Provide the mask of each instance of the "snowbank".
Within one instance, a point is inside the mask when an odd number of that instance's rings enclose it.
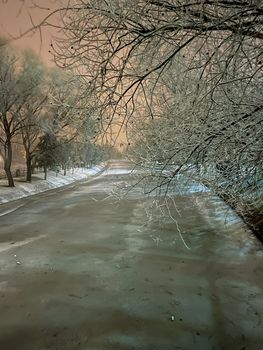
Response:
[[[0,204],[9,202],[20,198],[25,197],[49,190],[55,188],[63,186],[68,185],[77,181],[84,180],[102,172],[106,165],[102,164],[89,169],[79,168],[75,168],[73,172],[69,171],[65,176],[60,173],[57,174],[53,171],[49,171],[48,174],[47,180],[44,180],[44,173],[40,173],[32,175],[32,182],[30,183],[25,182],[22,178],[15,178],[15,188],[7,187],[7,180],[0,180]]]

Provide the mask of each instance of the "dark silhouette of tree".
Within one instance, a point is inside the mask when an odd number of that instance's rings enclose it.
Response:
[[[0,45],[0,147],[0,151],[4,161],[4,169],[8,179],[8,183],[10,187],[14,187],[14,182],[11,170],[12,158],[13,153],[12,148],[12,142],[21,132],[22,125],[27,118],[27,114],[23,114],[22,111],[25,106],[38,87],[40,80],[41,73],[37,69],[33,70],[31,66],[22,64],[12,50],[6,45]]]

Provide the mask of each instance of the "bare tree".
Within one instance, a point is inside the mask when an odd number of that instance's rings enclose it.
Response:
[[[78,148],[77,145],[81,145],[84,147],[96,139],[98,130],[98,122],[93,105],[90,100],[84,99],[81,95],[81,83],[78,78],[70,73],[63,72],[57,69],[51,69],[46,82],[47,88],[47,97],[44,109],[42,112],[41,121],[38,126],[43,134],[39,137],[35,147],[34,154],[39,164],[43,165],[45,172],[45,179],[47,175],[47,168],[51,166],[61,166],[66,176],[67,167],[74,164],[74,158],[77,158],[76,153]]]
[[[15,134],[17,130],[17,125],[15,121],[13,116],[10,117],[10,112],[13,107],[16,103],[18,99],[18,96],[16,92],[16,80],[14,75],[15,65],[16,60],[15,56],[8,55],[6,49],[1,46],[0,59],[0,92],[1,96],[0,113],[1,129],[0,133],[1,149],[0,148],[1,155],[4,161],[4,169],[8,178],[9,186],[14,187],[14,182],[12,176],[11,170],[12,154],[12,150],[11,141]]]
[[[43,134],[42,126],[42,121],[45,116],[45,107],[47,103],[48,95],[48,88],[45,83],[45,75],[47,75],[47,70],[39,59],[31,52],[25,52],[23,59],[22,68],[26,77],[31,84],[33,80],[34,88],[31,95],[28,98],[19,112],[20,130],[20,134],[22,139],[22,143],[25,151],[27,173],[26,176],[26,181],[31,182],[32,178],[33,167],[32,163],[35,156],[35,152],[40,139],[41,134]]]
[[[160,1],[156,0],[110,0],[104,1],[92,0],[69,0],[65,5],[49,12],[42,22],[34,26],[34,31],[48,25],[60,28],[61,36],[51,44],[51,51],[58,66],[73,69],[85,83],[82,87],[83,94],[89,97],[93,91],[99,101],[103,130],[107,131],[113,123],[125,125],[143,104],[153,118],[153,96],[160,91],[160,81],[174,59],[180,55],[184,60],[181,75],[190,70],[196,70],[199,80],[207,83],[207,93],[212,101],[216,100],[216,91],[241,78],[248,86],[255,75],[262,74],[263,5],[261,0],[199,0],[192,2],[185,0]],[[51,20],[58,13],[61,21],[55,24]],[[234,75],[240,71],[244,72],[242,77]]]
[[[27,115],[22,113],[22,111],[25,105],[34,93],[35,90],[39,83],[39,75],[28,66],[24,66],[10,48],[6,46],[0,46],[0,94],[1,98],[0,107],[0,132],[1,154],[4,160],[4,169],[8,179],[8,183],[10,187],[14,187],[14,183],[11,170],[12,158],[12,142],[21,132],[22,125],[27,117]]]
[[[196,72],[188,72],[188,77],[180,77],[180,63],[177,59],[174,66],[162,79],[162,94],[157,95],[154,112],[155,116],[154,120],[143,116],[132,124],[129,151],[130,156],[141,166],[146,166],[148,171],[146,186],[148,192],[156,191],[167,194],[176,191],[178,187],[190,182],[201,182],[213,189],[226,200],[244,217],[252,216],[258,223],[252,227],[260,225],[260,218],[262,195],[262,173],[263,169],[262,156],[263,145],[262,95],[262,80],[260,75],[255,75],[248,85],[242,70],[234,75],[239,78],[224,85],[224,79],[214,94],[214,100],[207,94],[207,90],[211,86],[204,83],[202,85]],[[178,180],[178,175],[183,174],[186,181]],[[197,95],[199,103],[195,107]]]
[[[247,67],[253,66],[253,71],[249,70],[248,78],[254,74],[262,68],[262,59],[261,44],[263,37],[262,27],[263,15],[262,2],[255,0],[243,1],[203,0],[193,2],[176,0],[170,1],[148,1],[142,0],[128,1],[86,1],[70,1],[68,7],[61,11],[64,29],[62,38],[53,45],[53,51],[57,64],[62,67],[73,67],[86,79],[87,87],[93,88],[100,97],[102,108],[106,109],[113,118],[117,118],[117,112],[124,114],[123,125],[136,109],[133,105],[143,98],[151,110],[151,94],[155,89],[153,83],[151,93],[146,93],[147,85],[153,80],[157,83],[159,78],[165,71],[171,62],[179,53],[185,56],[186,70],[193,69],[198,69],[200,78],[205,77],[212,71],[214,77],[210,82],[211,94],[228,73],[228,67],[235,57],[239,57],[238,67],[245,71]],[[218,61],[222,63],[219,71],[215,71],[215,65]],[[108,124],[114,120],[110,119]]]

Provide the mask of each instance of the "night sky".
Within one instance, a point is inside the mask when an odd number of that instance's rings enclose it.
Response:
[[[0,36],[10,38],[18,36],[32,26],[30,15],[35,23],[39,23],[48,13],[58,5],[59,1],[45,0],[38,0],[37,3],[45,8],[49,7],[50,10],[32,8],[32,4],[31,0],[0,0]],[[42,33],[42,44],[41,41],[40,34],[38,33],[27,35],[20,39],[12,41],[14,45],[20,48],[31,48],[38,54],[39,54],[46,64],[52,65],[52,55],[48,52],[52,38],[52,35],[56,34],[55,30],[51,28],[43,28]],[[53,21],[55,21],[54,17]]]

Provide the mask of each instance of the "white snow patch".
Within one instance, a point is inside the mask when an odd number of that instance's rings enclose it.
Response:
[[[108,169],[105,171],[104,171],[102,175],[104,176],[113,175],[115,175],[130,174],[134,171],[132,169],[128,169],[125,168],[121,169]]]
[[[33,174],[33,179],[31,183],[21,182],[21,179],[15,179],[15,187],[13,188],[7,187],[7,180],[0,180],[0,204],[5,203],[35,194],[46,191],[52,189],[60,187],[73,183],[77,181],[88,179],[93,176],[101,172],[104,168],[106,164],[101,164],[89,169],[81,168],[77,168],[72,171],[69,171],[65,176],[61,173],[57,174],[49,170],[47,180],[44,180],[44,173]],[[7,211],[0,214],[0,216],[6,215],[12,211]],[[19,209],[17,208],[11,210],[13,211]]]
[[[6,215],[15,211],[24,205],[20,205],[12,209],[5,211],[1,213],[0,212],[0,217]]]

